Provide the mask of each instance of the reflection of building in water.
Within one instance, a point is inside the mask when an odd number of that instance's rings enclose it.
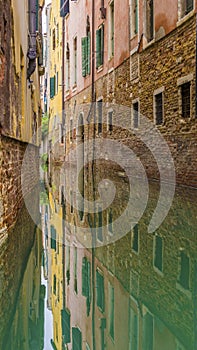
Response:
[[[28,350],[43,349],[44,343],[44,307],[45,287],[41,285],[41,262],[42,246],[41,233],[38,229],[36,232],[36,238],[30,254],[28,260],[25,272],[23,278],[18,297],[17,302],[13,311],[14,315],[8,324],[4,335],[2,348],[6,350],[17,350],[15,349]]]
[[[58,197],[59,189],[54,187],[53,191],[49,195],[49,202],[50,206],[45,206],[45,215],[46,221],[44,218],[45,226],[45,264],[47,261],[47,272],[46,276],[48,280],[48,308],[52,310],[53,318],[53,338],[51,341],[52,346],[56,349],[62,349],[62,339],[61,316],[61,312],[63,308],[63,274],[62,263],[63,255],[62,242],[63,238],[62,229],[63,222],[62,221],[62,208]]]
[[[104,349],[159,349],[164,350],[195,349],[196,339],[196,294],[194,282],[196,278],[196,240],[195,231],[196,209],[196,194],[191,191],[178,191],[169,214],[159,229],[153,234],[147,234],[147,227],[156,204],[158,196],[158,186],[154,183],[150,187],[150,201],[142,219],[134,227],[130,232],[121,239],[106,246],[94,249],[84,249],[81,243],[80,228],[87,224],[88,220],[85,214],[82,222],[80,214],[75,207],[76,195],[70,204],[65,202],[63,206],[63,213],[66,218],[65,227],[55,225],[54,217],[50,222],[61,236],[63,227],[65,244],[61,257],[65,271],[59,273],[58,261],[52,268],[53,284],[57,287],[60,278],[60,295],[64,297],[57,308],[53,301],[54,315],[54,326],[57,318],[60,327],[59,336],[65,348],[74,350],[99,348]],[[118,216],[126,205],[127,197],[127,181],[115,178],[115,182],[118,188],[119,196],[109,210],[96,215],[95,223],[97,227],[95,240],[106,242],[105,231],[101,237],[101,231],[98,227],[99,223],[106,223],[108,227],[107,238],[113,235],[113,222]],[[87,226],[87,238],[91,233]],[[52,213],[56,207],[52,202]],[[77,226],[69,226],[69,221]],[[54,248],[51,256],[55,258]],[[64,192],[60,184],[59,189]],[[56,215],[62,210],[58,209]]]

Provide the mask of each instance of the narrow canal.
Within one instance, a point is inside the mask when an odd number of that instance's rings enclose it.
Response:
[[[147,228],[159,195],[159,184],[149,183],[149,201],[143,216],[133,228],[119,239],[113,239],[113,220],[123,209],[128,198],[128,184],[124,177],[118,177],[114,180],[119,191],[107,217],[107,236],[102,229],[103,219],[98,212],[96,235],[95,240],[100,243],[92,248],[84,245],[84,240],[88,240],[88,234],[93,224],[91,219],[84,219],[82,213],[78,213],[83,227],[87,232],[87,237],[83,233],[83,244],[80,238],[80,229],[76,222],[74,204],[65,202],[67,187],[60,171],[56,167],[46,191],[42,185],[40,195],[40,205],[36,200],[35,192],[33,197],[34,208],[40,218],[40,228],[32,220],[25,206],[20,213],[17,222],[1,246],[0,289],[0,315],[1,319],[0,336],[0,349],[5,350],[71,349],[76,350],[101,349],[140,350],[190,350],[197,349],[197,233],[196,229],[197,207],[197,191],[177,187],[173,203],[166,218],[154,234],[147,233]],[[75,198],[75,192],[71,197]]]

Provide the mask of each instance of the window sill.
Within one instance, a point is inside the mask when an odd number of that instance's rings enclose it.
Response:
[[[114,71],[114,67],[113,67],[108,70],[108,74],[112,73]]]
[[[138,32],[133,34],[130,36],[130,41],[131,41],[137,37],[138,36]]]
[[[195,10],[193,10],[181,18],[177,21],[177,27],[181,25],[187,21],[189,19],[194,16],[195,12]]]
[[[155,43],[155,36],[153,39],[148,42],[144,45],[143,49],[147,49],[148,48]]]
[[[75,85],[77,84],[73,85],[72,90],[73,93],[77,91],[77,85]]]
[[[164,275],[164,273],[159,269],[155,266],[153,264],[154,271],[160,275],[162,278]]]
[[[186,295],[187,295],[188,298],[191,299],[192,295],[190,290],[185,289],[179,282],[176,282],[176,288],[180,291]]]
[[[98,74],[99,73],[104,69],[102,68],[104,68],[102,64],[101,66],[100,66],[96,69]]]

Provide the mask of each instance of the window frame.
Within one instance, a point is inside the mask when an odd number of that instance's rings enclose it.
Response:
[[[193,74],[189,74],[189,75],[182,77],[177,80],[178,92],[178,96],[179,96],[178,100],[179,108],[179,117],[186,122],[186,121],[191,119],[192,117],[193,105],[192,107],[193,99],[192,92]],[[189,83],[190,83],[190,115],[187,117],[183,117],[182,110],[183,106],[182,105],[182,85]]]
[[[131,117],[132,121],[131,119],[132,126],[132,129],[136,129],[135,130],[139,129],[140,123],[140,101],[138,97],[136,100],[135,98],[132,102],[132,104],[131,108],[132,108],[131,114],[132,118]],[[138,122],[137,127],[135,127],[134,120],[134,113],[135,115],[134,105],[135,105],[138,104]]]
[[[158,127],[159,127],[163,126],[165,118],[165,113],[164,104],[165,100],[164,97],[165,99],[164,93],[165,89],[163,85],[162,87],[155,90],[153,94],[153,110],[154,120],[154,124]],[[162,94],[162,123],[157,123],[157,108],[156,97],[161,94]]]

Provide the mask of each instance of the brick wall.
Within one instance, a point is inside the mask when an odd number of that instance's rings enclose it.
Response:
[[[39,174],[39,158],[38,147],[17,141],[17,140],[1,135],[0,138],[0,165],[0,179],[1,177],[0,185],[0,204],[1,210],[0,215],[0,229],[6,227],[8,228],[15,222],[18,211],[22,207],[23,203],[23,197],[30,193],[34,187],[38,184]],[[25,152],[28,145],[28,155],[25,159],[25,165],[23,169],[23,186],[21,186],[21,171]]]

